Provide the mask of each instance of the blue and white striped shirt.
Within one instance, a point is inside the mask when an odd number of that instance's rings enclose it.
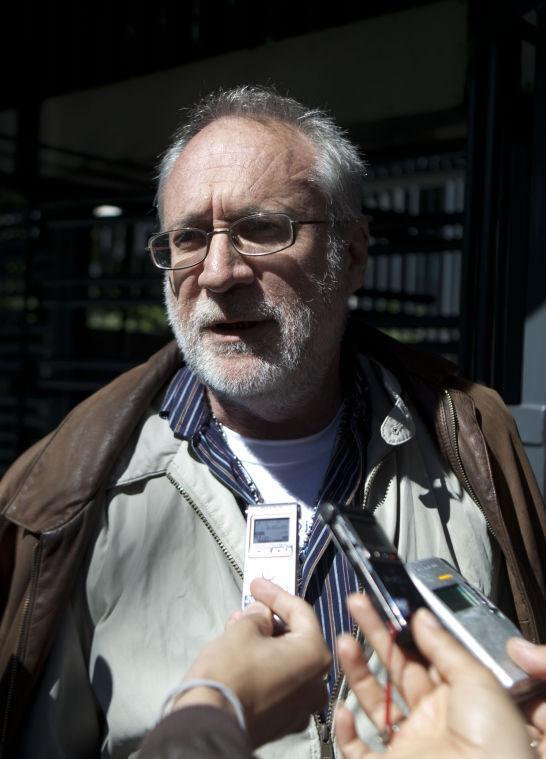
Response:
[[[232,491],[242,508],[263,500],[253,482],[229,447],[210,410],[204,386],[187,367],[182,367],[171,380],[160,414],[168,420],[175,436],[188,441],[196,456],[207,465],[213,474]],[[329,675],[328,686],[330,693],[341,671],[335,648],[335,637],[342,632],[352,632],[353,622],[346,608],[345,599],[347,595],[358,590],[358,579],[344,556],[339,552],[332,540],[330,530],[315,513],[302,561],[299,592],[314,608],[322,627],[324,637],[333,655],[333,665]],[[366,467],[366,450],[369,437],[369,409],[366,379],[355,357],[344,362],[345,394],[344,408],[334,449],[317,502],[326,499],[354,508],[361,508],[363,503]]]

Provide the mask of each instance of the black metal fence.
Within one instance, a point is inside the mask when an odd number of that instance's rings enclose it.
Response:
[[[119,217],[96,219],[92,203],[79,202],[50,203],[38,208],[0,208],[0,471],[4,470],[16,455],[56,426],[73,406],[121,372],[148,357],[171,337],[163,313],[161,275],[149,264],[145,243],[156,225],[150,198],[116,201],[123,211]],[[465,157],[463,151],[418,157],[374,166],[370,173],[365,197],[366,211],[371,217],[371,242],[369,266],[364,286],[350,301],[350,307],[365,310],[369,322],[403,340],[435,349],[456,360],[461,349],[460,318],[462,221]]]
[[[351,306],[365,310],[369,322],[391,334],[398,339],[436,350],[457,361],[460,348],[460,315],[465,157],[462,151],[398,161],[371,170],[364,203],[371,219],[370,259],[364,286],[351,301]]]

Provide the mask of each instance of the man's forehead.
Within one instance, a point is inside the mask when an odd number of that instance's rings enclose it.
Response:
[[[241,117],[224,117],[209,124],[190,140],[181,154],[181,158],[187,160],[203,159],[208,156],[214,156],[223,167],[236,163],[240,165],[255,160],[257,156],[271,150],[278,151],[281,155],[296,156],[299,163],[310,165],[314,161],[315,150],[308,138],[290,125],[272,120],[263,121]]]
[[[212,193],[236,203],[240,197],[247,203],[251,194],[253,200],[266,202],[278,199],[281,205],[288,195],[293,196],[297,206],[306,196],[308,204],[311,195],[315,196],[316,188],[310,180],[314,164],[315,150],[308,138],[287,125],[276,122],[263,123],[245,118],[230,118],[218,119],[203,129],[187,145],[178,159],[165,185],[164,200],[170,212],[182,197],[188,201],[190,197],[198,204],[206,202]]]
[[[308,183],[314,166],[315,148],[307,137],[288,125],[271,121],[263,123],[252,119],[229,117],[212,122],[188,142],[175,165],[172,173],[182,180],[195,174],[203,181],[228,181],[235,187],[253,177],[256,183],[273,182]]]

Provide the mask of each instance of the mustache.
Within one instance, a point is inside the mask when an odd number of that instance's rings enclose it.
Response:
[[[282,317],[282,309],[278,304],[274,304],[264,300],[257,300],[250,303],[246,297],[244,301],[232,299],[221,304],[214,301],[210,301],[198,304],[191,315],[189,320],[193,326],[200,330],[205,329],[223,321],[249,321],[272,320],[280,321]]]

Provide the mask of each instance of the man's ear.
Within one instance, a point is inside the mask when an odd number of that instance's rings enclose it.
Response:
[[[348,259],[348,275],[347,277],[349,294],[353,293],[363,285],[368,257],[369,232],[367,219],[362,217],[351,224],[346,240],[346,248]]]

